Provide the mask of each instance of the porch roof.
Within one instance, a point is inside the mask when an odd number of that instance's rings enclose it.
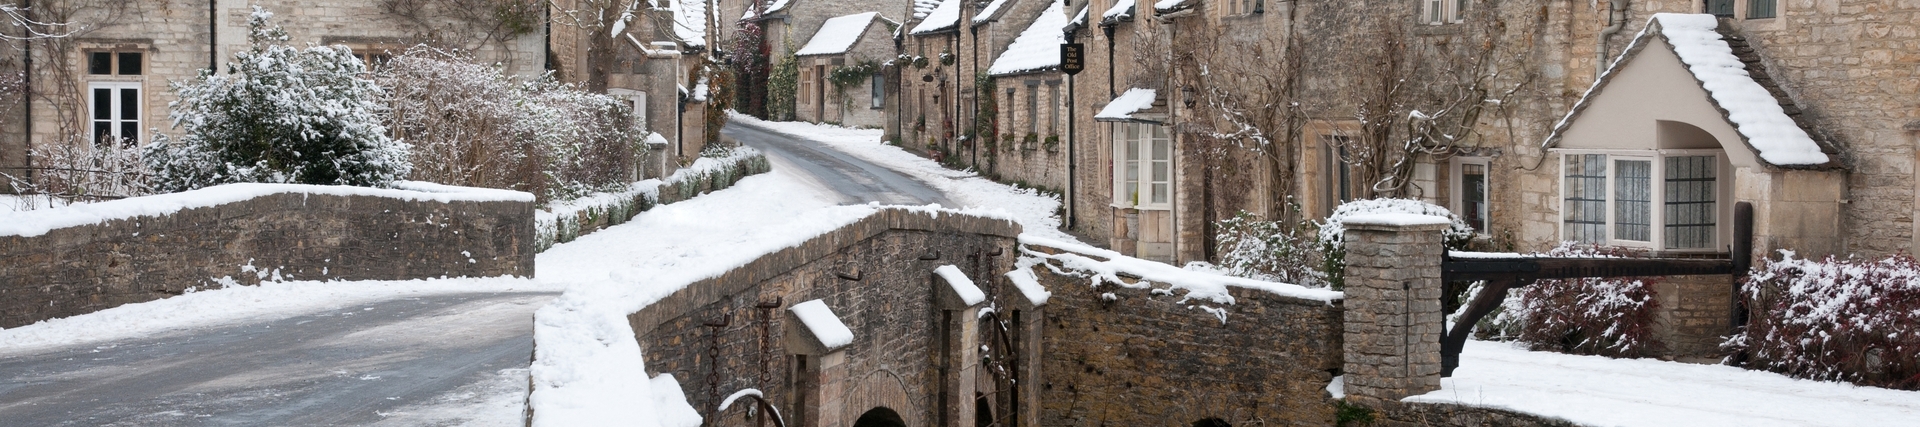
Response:
[[[1156,89],[1131,88],[1107,104],[1095,117],[1095,121],[1114,122],[1155,122],[1139,118],[1133,115],[1151,108],[1156,100]]]

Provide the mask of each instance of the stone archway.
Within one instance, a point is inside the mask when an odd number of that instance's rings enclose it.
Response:
[[[906,427],[905,421],[894,411],[886,407],[875,407],[865,412],[854,422],[853,427]]]
[[[1194,422],[1190,425],[1193,427],[1231,427],[1231,424],[1219,418],[1205,418]]]

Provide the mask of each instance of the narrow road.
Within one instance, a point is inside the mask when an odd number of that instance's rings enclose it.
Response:
[[[556,295],[552,293],[466,293],[390,300],[279,320],[189,331],[158,337],[22,355],[0,353],[0,426],[317,426],[374,424],[383,420],[386,413],[439,398],[456,389],[497,377],[502,370],[527,368],[531,352],[531,312]]]
[[[776,168],[784,168],[810,179],[820,186],[831,189],[841,194],[843,204],[862,204],[870,202],[880,202],[884,204],[921,205],[935,203],[949,207],[958,206],[938,190],[918,180],[835,149],[823,143],[772,131],[736,121],[731,121],[721,132],[768,154]]]

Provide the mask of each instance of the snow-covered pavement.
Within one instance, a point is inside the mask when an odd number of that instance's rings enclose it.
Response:
[[[1719,365],[1701,365],[1642,359],[1618,359],[1528,351],[1500,342],[1469,341],[1453,378],[1443,379],[1441,390],[1405,399],[1411,402],[1451,403],[1505,409],[1565,419],[1586,426],[1873,426],[1920,425],[1920,392],[1854,386],[1844,383],[1798,380],[1770,373]]]

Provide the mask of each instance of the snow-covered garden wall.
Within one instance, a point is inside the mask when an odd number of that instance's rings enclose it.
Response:
[[[386,280],[454,276],[534,275],[533,195],[522,192],[399,182],[400,189],[284,184],[231,184],[184,192],[22,212],[0,212],[0,328],[14,327],[46,319],[87,313],[129,303],[149,301],[198,289],[275,280]]]

